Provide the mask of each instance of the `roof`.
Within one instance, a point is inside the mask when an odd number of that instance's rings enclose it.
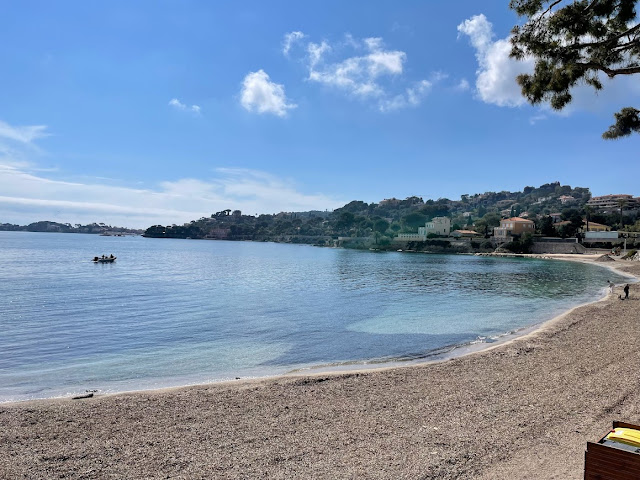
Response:
[[[591,200],[604,199],[614,198],[621,197],[627,197],[625,198],[633,197],[633,195],[629,194],[608,194],[610,195],[596,196],[592,197]]]
[[[456,230],[453,232],[457,232],[463,234],[475,234],[473,235],[479,234],[475,231],[471,230]]]
[[[531,223],[535,223],[531,220],[526,219],[519,217],[512,217],[510,218],[501,220],[503,221],[520,222]]]

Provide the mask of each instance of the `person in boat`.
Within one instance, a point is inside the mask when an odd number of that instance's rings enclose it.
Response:
[[[97,262],[99,259],[96,255],[93,260],[95,262]]]
[[[112,253],[109,258],[113,259],[114,257],[114,256]]]

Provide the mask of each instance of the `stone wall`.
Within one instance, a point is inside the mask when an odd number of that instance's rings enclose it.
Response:
[[[586,248],[582,245],[577,243],[563,243],[541,242],[534,242],[534,243],[531,249],[531,253],[538,254],[545,254],[549,253],[558,254],[573,254],[577,253],[582,254],[586,252]]]

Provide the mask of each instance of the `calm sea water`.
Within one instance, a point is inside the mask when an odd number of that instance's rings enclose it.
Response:
[[[621,283],[625,279],[601,267],[553,261],[465,256],[367,252],[265,243],[177,240],[17,232],[0,233],[0,402],[66,395],[92,389],[107,392],[154,388],[244,377],[281,374],[298,368],[424,357],[448,347],[490,338],[552,318],[569,307],[600,297],[608,280]],[[114,253],[118,258],[114,264],[94,264],[89,260],[97,255]]]

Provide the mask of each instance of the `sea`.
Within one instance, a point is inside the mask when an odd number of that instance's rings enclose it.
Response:
[[[573,307],[603,297],[608,280],[620,284],[627,279],[601,266],[540,259],[362,251],[273,243],[190,240],[26,232],[0,232],[0,402],[79,395],[88,392],[110,393],[271,376],[330,368],[359,368],[374,364],[429,360],[465,346],[490,343],[548,320]],[[94,264],[93,256],[116,255],[114,264]]]

